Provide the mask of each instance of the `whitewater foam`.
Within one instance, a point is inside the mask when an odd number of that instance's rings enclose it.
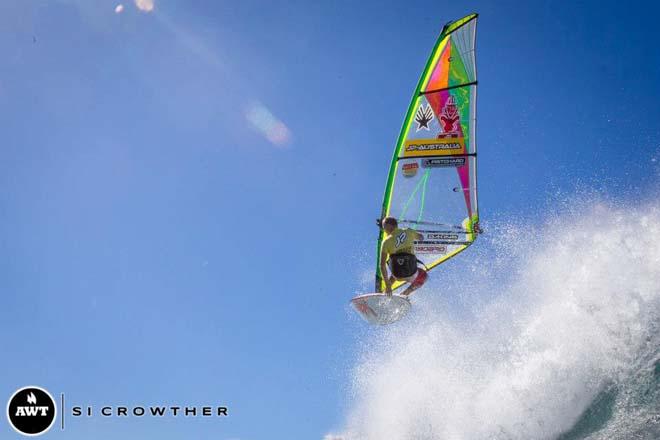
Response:
[[[588,206],[571,203],[573,210],[557,214],[540,227],[499,223],[488,225],[487,235],[480,238],[484,243],[469,250],[473,255],[447,269],[434,272],[434,281],[415,298],[414,312],[402,323],[392,327],[375,329],[362,337],[363,351],[353,371],[351,404],[343,434],[337,438],[366,440],[455,439],[508,439],[629,438],[621,434],[627,430],[657,435],[660,421],[656,417],[658,391],[650,402],[635,403],[635,396],[658,388],[653,369],[660,369],[657,331],[660,314],[660,210],[656,203],[633,207],[595,201]],[[597,423],[586,416],[603,407],[609,411],[606,418]],[[635,385],[645,389],[635,393]]]

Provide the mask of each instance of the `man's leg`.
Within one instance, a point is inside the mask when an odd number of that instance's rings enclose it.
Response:
[[[400,295],[406,297],[416,290],[424,285],[428,277],[427,273],[424,269],[418,268],[417,275],[416,277],[410,284]]]

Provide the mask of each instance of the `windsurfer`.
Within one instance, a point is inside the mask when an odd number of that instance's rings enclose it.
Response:
[[[388,296],[392,294],[392,284],[397,280],[411,283],[400,295],[407,296],[422,286],[426,281],[428,277],[427,272],[423,269],[416,266],[418,261],[414,253],[414,241],[423,239],[423,235],[412,229],[399,229],[397,220],[392,217],[386,217],[379,223],[386,235],[381,249],[380,264],[380,268],[385,285],[385,292]],[[388,260],[392,275],[388,275]]]

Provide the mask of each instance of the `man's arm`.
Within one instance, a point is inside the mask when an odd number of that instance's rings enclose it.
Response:
[[[390,280],[387,268],[387,259],[388,255],[386,251],[382,249],[380,259],[380,268],[382,277],[385,284],[386,290],[385,288],[385,293],[390,294],[392,293]]]
[[[423,234],[418,232],[411,229],[411,230],[414,234],[414,238],[417,240],[423,240]]]

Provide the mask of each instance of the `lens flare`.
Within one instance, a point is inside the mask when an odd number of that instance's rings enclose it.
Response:
[[[280,147],[285,147],[289,145],[291,141],[291,133],[287,126],[273,115],[262,103],[254,103],[246,109],[245,116],[250,125],[259,132],[274,145]]]
[[[144,12],[152,12],[154,9],[155,5],[154,0],[135,0],[135,4],[138,9]]]

